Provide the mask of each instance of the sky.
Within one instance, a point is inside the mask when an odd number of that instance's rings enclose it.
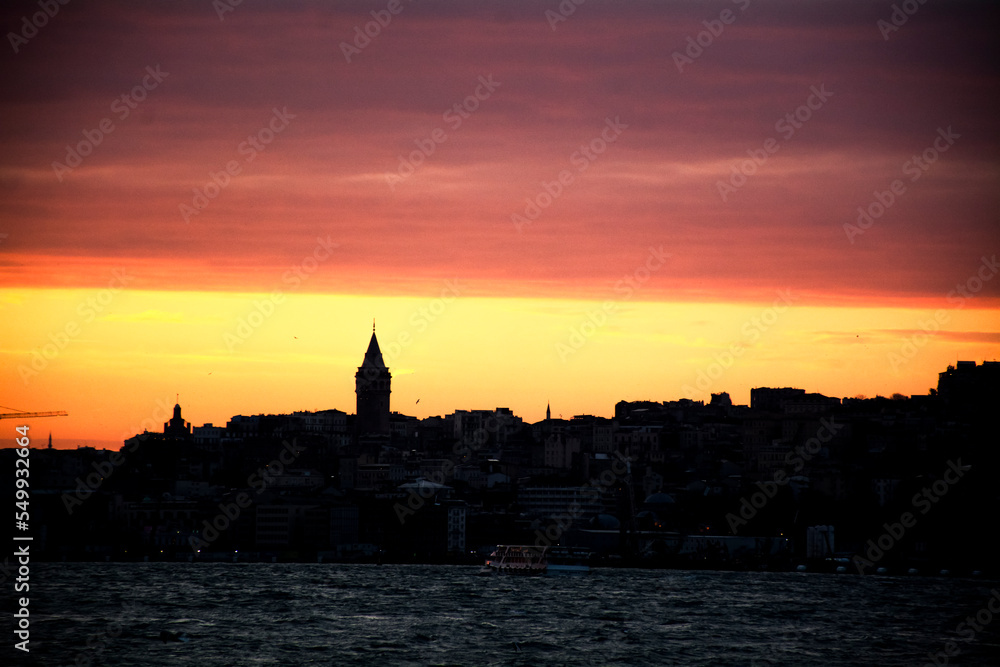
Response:
[[[117,448],[124,437],[161,424],[178,396],[189,422],[222,424],[233,415],[355,407],[354,380],[374,324],[393,377],[392,410],[419,417],[503,406],[534,422],[551,401],[554,415],[612,414],[617,400],[705,400],[721,390],[746,405],[752,386],[794,386],[834,396],[925,394],[949,363],[996,358],[1000,343],[998,136],[996,120],[999,8],[988,2],[671,2],[228,2],[5,4],[0,79],[0,401],[5,411],[67,410],[69,417],[31,420],[33,436],[66,448],[84,444]],[[4,420],[0,438],[13,437],[14,420]]]

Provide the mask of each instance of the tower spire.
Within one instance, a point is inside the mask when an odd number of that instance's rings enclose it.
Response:
[[[357,435],[388,435],[390,431],[390,409],[391,376],[383,358],[375,333],[375,322],[373,318],[373,332],[361,365],[356,373],[357,417],[355,424]]]

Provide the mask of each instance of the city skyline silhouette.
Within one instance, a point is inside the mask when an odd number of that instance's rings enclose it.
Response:
[[[1000,147],[995,100],[1000,80],[1000,3],[977,0],[715,0],[652,2],[629,0],[207,0],[179,3],[15,0],[0,8],[0,419],[1,494],[15,505],[0,573],[13,623],[0,663],[191,665],[779,665],[994,664],[1000,640],[1000,577],[993,541],[1000,460],[993,417],[1000,402]]]
[[[1000,347],[1000,285],[996,255],[995,120],[986,94],[996,84],[989,10],[973,3],[908,11],[866,2],[846,8],[737,1],[715,5],[515,7],[368,8],[312,6],[116,7],[107,17],[62,4],[54,17],[6,9],[5,116],[4,197],[0,207],[0,358],[4,403],[25,410],[66,410],[70,416],[51,423],[58,446],[113,446],[179,391],[206,422],[231,415],[352,405],[354,386],[344,381],[367,322],[376,317],[385,356],[394,367],[394,399],[419,416],[503,404],[536,421],[550,398],[566,413],[604,414],[618,399],[703,400],[722,390],[746,404],[754,386],[798,386],[830,396],[924,394],[942,368],[961,360],[994,360]]]

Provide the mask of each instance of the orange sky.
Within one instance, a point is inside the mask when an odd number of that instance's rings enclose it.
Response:
[[[617,399],[679,399],[731,344],[746,350],[709,387],[747,403],[752,385],[791,385],[835,395],[925,392],[948,362],[995,358],[1000,340],[1000,280],[994,280],[998,234],[996,8],[978,3],[927,4],[886,39],[877,24],[892,12],[882,3],[590,3],[553,27],[544,15],[559,3],[407,3],[348,63],[342,48],[385,4],[243,3],[220,19],[210,2],[156,8],[117,3],[64,6],[29,38],[11,41],[38,5],[5,7],[0,189],[0,404],[26,410],[66,409],[71,417],[33,422],[69,442],[117,440],[180,391],[188,420],[221,423],[233,414],[336,407],[353,413],[353,376],[376,316],[383,347],[408,332],[413,342],[391,359],[394,409],[418,416],[505,405],[529,420],[539,419],[547,399],[566,417],[583,412],[610,415]],[[228,346],[226,335],[276,291],[284,298],[245,342]],[[938,311],[940,328],[900,364],[894,356]],[[69,328],[77,334],[34,375],[22,371]],[[579,350],[564,350],[589,313],[607,312]],[[764,329],[754,323],[786,289],[796,300]],[[690,53],[688,37],[708,45],[679,71],[676,54]],[[703,33],[724,9],[735,13],[717,36]],[[881,216],[858,228],[859,206]]]

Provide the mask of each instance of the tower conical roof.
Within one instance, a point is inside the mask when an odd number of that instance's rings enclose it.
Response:
[[[378,342],[374,330],[361,367],[372,366],[379,368],[386,368]]]

